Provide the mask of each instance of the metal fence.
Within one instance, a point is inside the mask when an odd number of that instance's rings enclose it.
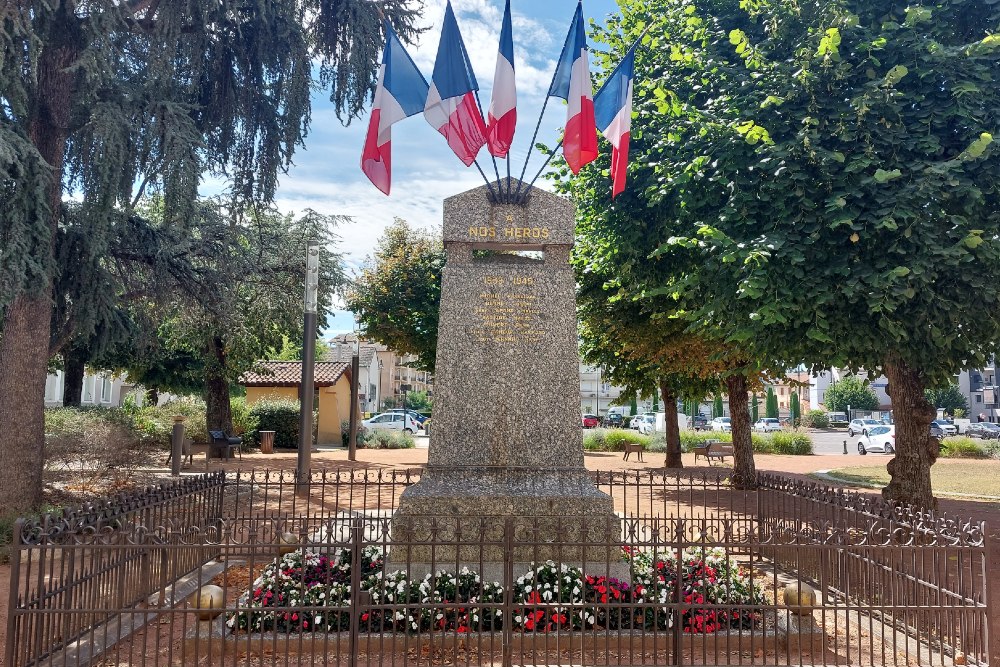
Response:
[[[402,490],[419,480],[419,471],[315,472],[307,494],[296,494],[295,476],[287,472],[253,472],[207,476],[157,490],[159,500],[144,503],[149,522],[108,502],[96,514],[113,516],[20,522],[15,540],[7,653],[9,665],[358,665],[717,664],[760,665],[813,664],[922,665],[987,664],[987,544],[985,525],[893,506],[874,498],[761,474],[757,491],[732,490],[722,474],[645,472],[593,473],[593,481],[614,500],[614,516],[572,516],[551,505],[535,508],[530,520],[491,517],[403,516],[395,512]],[[199,592],[211,593],[215,606],[199,601]]]

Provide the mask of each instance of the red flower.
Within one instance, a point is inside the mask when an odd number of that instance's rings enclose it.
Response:
[[[542,598],[537,591],[531,591],[528,596],[526,602],[533,604],[539,604],[543,602]]]
[[[363,621],[368,621],[370,617],[370,614],[366,612],[367,613],[362,614],[361,619]]]
[[[468,628],[465,625],[461,625],[457,627],[457,632],[462,633],[468,632]]]

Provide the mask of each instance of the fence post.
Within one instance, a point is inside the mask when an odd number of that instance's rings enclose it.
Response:
[[[1000,573],[994,571],[994,561],[997,547],[996,540],[1000,540],[1000,534],[991,536],[988,522],[983,522],[984,547],[983,582],[986,607],[985,611],[984,638],[985,648],[987,652],[987,664],[1000,665],[1000,628],[990,626],[992,613],[1000,604]]]
[[[511,667],[512,663],[513,623],[514,550],[514,517],[506,517],[504,525],[504,562],[503,587],[502,662],[502,667]]]
[[[360,629],[361,585],[361,569],[364,534],[364,528],[363,519],[356,518],[352,521],[351,532],[351,569],[350,602],[349,651],[349,667],[358,667],[358,649]]]
[[[9,666],[15,665],[14,656],[15,647],[17,643],[15,635],[15,631],[17,612],[18,593],[20,588],[20,580],[21,550],[22,542],[21,537],[25,519],[18,519],[14,522],[12,540],[10,548],[10,572],[8,606],[8,614],[6,632],[5,664]]]
[[[675,570],[674,574],[675,578],[673,596],[674,607],[673,612],[673,644],[670,665],[681,665],[683,661],[683,631],[682,626],[683,614],[681,608],[683,601],[683,547],[684,529],[685,523],[684,519],[677,518],[675,522],[675,528],[672,542],[675,556],[674,561]]]

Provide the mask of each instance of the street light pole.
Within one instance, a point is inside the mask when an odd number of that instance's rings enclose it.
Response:
[[[352,375],[349,432],[349,460],[356,461],[357,434],[358,426],[359,381],[360,367],[359,361],[360,340],[356,338],[354,342],[352,360]]]
[[[311,465],[312,434],[313,428],[313,409],[315,398],[315,383],[314,379],[315,361],[315,343],[317,332],[318,291],[319,273],[319,242],[311,239],[307,246],[307,267],[305,279],[303,345],[300,418],[296,476],[298,496],[307,496],[309,492],[309,473]]]

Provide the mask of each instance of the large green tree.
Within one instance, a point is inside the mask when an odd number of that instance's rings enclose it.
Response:
[[[40,504],[43,449],[43,396],[48,350],[64,195],[71,190],[79,199],[83,217],[99,235],[118,211],[128,212],[143,192],[162,191],[168,224],[184,220],[194,206],[201,177],[207,173],[224,178],[234,199],[244,202],[268,202],[273,196],[279,176],[304,138],[310,113],[310,92],[316,82],[329,88],[336,113],[346,119],[358,113],[373,87],[382,35],[381,11],[405,39],[412,38],[417,9],[402,0],[261,0],[251,6],[234,1],[180,3],[157,0],[25,0],[3,4],[0,24],[0,250],[0,429],[5,435],[0,447],[0,504],[14,512]]]
[[[948,415],[954,415],[956,410],[968,411],[969,407],[968,401],[966,397],[955,383],[949,382],[941,386],[925,390],[925,398],[936,408],[944,410]]]
[[[400,353],[416,355],[420,368],[433,373],[435,364],[438,327],[438,316],[441,294],[441,274],[445,259],[443,244],[438,236],[411,226],[404,220],[397,218],[380,239],[374,255],[369,258],[347,291],[346,305],[357,317],[362,334],[369,339],[377,341]]]
[[[701,269],[666,287],[688,308],[690,321],[721,333],[723,340],[759,351],[760,355],[819,370],[833,366],[885,371],[896,419],[896,449],[885,497],[924,506],[933,505],[929,471],[937,452],[927,430],[934,411],[922,392],[966,366],[982,365],[995,353],[1000,336],[1000,283],[994,279],[1000,264],[1000,155],[991,144],[1000,122],[1000,38],[1000,4],[975,0],[943,0],[927,5],[883,0],[839,0],[805,4],[791,0],[629,0],[600,33],[612,46],[609,61],[619,57],[630,42],[648,29],[639,53],[629,191],[620,197],[622,207],[640,199],[655,215],[645,216],[651,237],[671,233],[656,255],[662,262],[686,265],[695,257]]]
[[[824,395],[824,404],[829,411],[844,412],[849,407],[853,410],[871,411],[879,408],[879,401],[878,396],[867,381],[855,376],[847,376],[835,382],[829,386]]]

